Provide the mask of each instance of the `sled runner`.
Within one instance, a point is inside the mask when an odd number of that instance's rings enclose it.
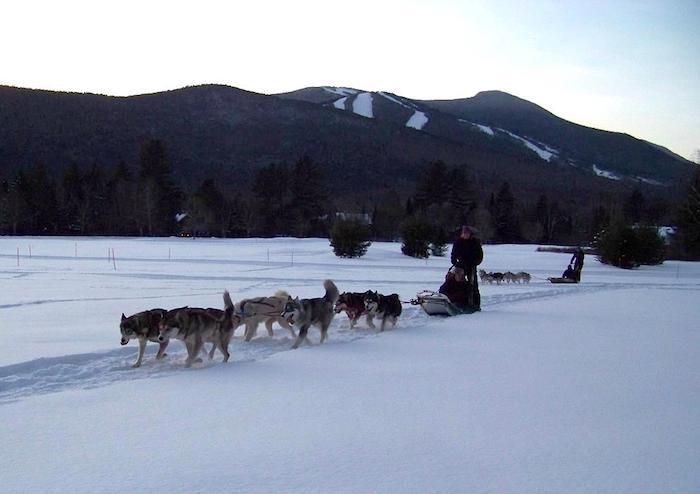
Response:
[[[411,300],[411,303],[415,305],[420,305],[425,312],[429,315],[450,316],[473,313],[475,311],[471,308],[461,308],[452,303],[446,295],[437,292],[429,291],[422,291],[416,295],[416,299]]]
[[[547,278],[550,282],[555,284],[562,283],[570,283],[572,284],[579,283],[575,280],[570,278],[556,277],[550,277],[548,278]]]

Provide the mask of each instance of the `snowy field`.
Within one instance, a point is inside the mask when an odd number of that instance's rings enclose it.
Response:
[[[321,296],[323,279],[333,279],[341,291],[379,290],[408,300],[421,290],[438,288],[449,265],[449,259],[416,260],[400,255],[400,244],[374,243],[363,259],[337,259],[324,239],[228,240],[0,237],[0,442],[4,451],[0,465],[0,493],[235,492],[402,493],[523,492],[700,493],[700,264],[675,262],[628,272],[605,266],[587,256],[580,286],[549,285],[543,278],[561,275],[570,255],[536,252],[534,246],[485,246],[485,270],[527,271],[534,276],[530,285],[481,286],[483,312],[454,318],[429,318],[418,307],[407,305],[397,327],[378,335],[362,322],[352,331],[344,314],[335,318],[326,343],[318,345],[318,330],[309,331],[312,343],[292,352],[290,334],[278,328],[271,339],[262,327],[253,341],[244,343],[239,328],[231,344],[232,360],[224,365],[220,357],[184,368],[185,348],[173,341],[163,362],[154,360],[155,344],[150,343],[142,368],[131,369],[138,345],[119,346],[119,316],[157,307],[201,306],[222,307],[222,290],[229,289],[233,299],[272,294],[277,288],[302,297]]]

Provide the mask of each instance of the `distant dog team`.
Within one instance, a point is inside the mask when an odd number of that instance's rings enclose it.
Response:
[[[531,275],[526,272],[513,273],[509,271],[504,273],[500,272],[487,272],[481,268],[479,271],[479,277],[481,282],[490,284],[494,283],[500,284],[504,282],[509,283],[529,283],[531,279]]]

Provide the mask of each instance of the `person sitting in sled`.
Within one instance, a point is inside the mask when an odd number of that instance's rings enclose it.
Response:
[[[472,292],[471,287],[465,276],[465,273],[463,269],[453,266],[448,272],[445,278],[445,281],[439,289],[439,293],[445,294],[454,305],[462,309],[467,308],[472,306],[472,302],[471,298]]]
[[[569,279],[578,282],[575,271],[572,267],[570,263],[567,268],[562,275],[562,278]]]

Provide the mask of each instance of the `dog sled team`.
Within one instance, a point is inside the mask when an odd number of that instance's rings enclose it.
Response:
[[[236,327],[244,326],[243,340],[247,342],[254,337],[260,324],[264,323],[269,336],[273,336],[274,323],[289,331],[294,341],[292,348],[296,349],[307,340],[310,326],[318,327],[320,331],[320,344],[324,342],[334,316],[341,312],[347,313],[351,330],[364,315],[368,327],[376,330],[375,319],[379,321],[379,331],[383,331],[388,323],[394,326],[402,312],[402,304],[397,294],[384,295],[374,291],[340,293],[333,281],[327,279],[323,285],[326,293],[321,297],[301,299],[297,297],[293,298],[285,291],[278,291],[273,296],[244,299],[234,304],[228,292],[223,293],[224,309],[184,307],[168,310],[157,308],[138,313],[128,317],[122,314],[120,325],[122,345],[126,345],[132,338],[139,341],[138,357],[133,367],[141,366],[147,340],[160,344],[155,359],[163,359],[170,339],[182,340],[187,350],[186,367],[198,362],[206,344],[212,344],[208,354],[211,359],[218,348],[225,363],[231,357],[228,348]],[[426,291],[420,293],[410,303],[421,306],[428,315],[456,315],[481,311],[478,279],[483,283],[530,283],[531,275],[525,272],[487,272],[482,269],[477,273],[477,267],[483,260],[483,252],[481,244],[470,227],[463,225],[459,236],[454,242],[451,253],[452,266],[438,292]],[[548,278],[552,282],[579,282],[583,261],[583,251],[579,248],[574,254],[568,269],[561,278]]]
[[[244,327],[243,340],[248,342],[255,336],[258,326],[264,322],[269,336],[273,336],[273,323],[289,331],[294,339],[293,349],[298,348],[308,337],[308,332],[311,326],[319,327],[321,344],[325,341],[329,327],[336,314],[345,311],[353,328],[359,319],[365,315],[368,327],[375,329],[374,319],[379,320],[379,331],[384,331],[388,322],[394,327],[402,311],[401,303],[397,294],[385,295],[369,290],[363,293],[346,292],[341,294],[333,281],[327,279],[324,283],[325,295],[315,298],[292,298],[287,292],[279,291],[272,296],[244,299],[235,304],[226,290],[223,295],[224,309],[183,307],[167,310],[158,308],[140,312],[128,317],[122,314],[120,323],[121,345],[126,345],[132,338],[139,341],[138,357],[132,367],[138,367],[142,364],[146,343],[150,341],[160,344],[155,358],[159,360],[166,356],[165,351],[171,339],[181,340],[188,351],[185,365],[189,367],[196,362],[201,362],[200,354],[207,343],[212,345],[208,354],[211,360],[218,348],[225,363],[230,357],[228,346],[237,327]]]
[[[481,268],[479,272],[480,281],[483,283],[495,284],[508,283],[523,283],[528,284],[531,279],[531,275],[526,272],[513,273],[509,271],[504,273],[498,272],[487,272]]]

